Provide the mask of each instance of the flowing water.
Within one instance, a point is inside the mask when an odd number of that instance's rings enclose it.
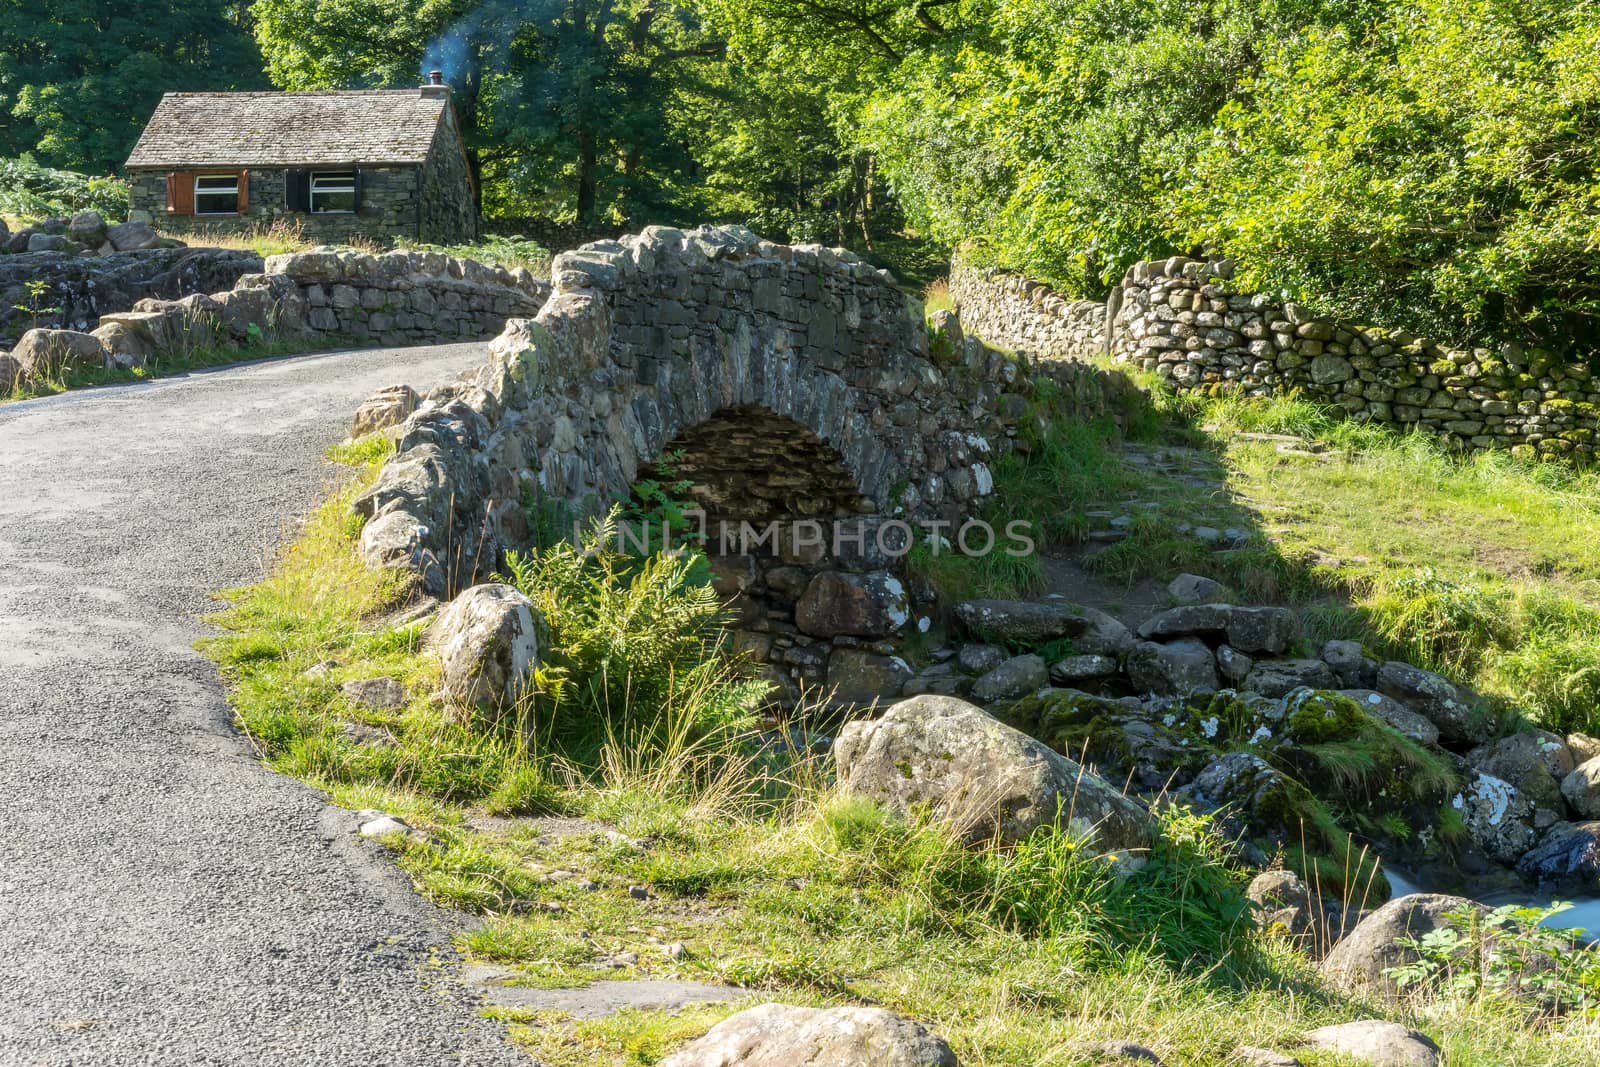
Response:
[[[1542,925],[1562,929],[1582,929],[1592,936],[1600,936],[1600,897],[1583,897],[1571,899],[1530,892],[1488,894],[1480,898],[1481,903],[1494,907],[1512,904],[1547,907],[1556,898],[1572,904],[1571,908],[1545,921]],[[1429,891],[1413,882],[1409,873],[1385,867],[1384,871],[1392,886],[1394,899],[1409,894]]]

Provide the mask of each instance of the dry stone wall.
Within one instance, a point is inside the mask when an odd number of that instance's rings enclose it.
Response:
[[[1157,373],[1179,390],[1225,387],[1253,395],[1293,393],[1343,409],[1355,418],[1420,429],[1462,449],[1508,448],[1522,455],[1592,457],[1596,430],[1600,423],[1600,389],[1586,360],[1513,344],[1452,349],[1398,330],[1340,324],[1297,304],[1236,290],[1229,260],[1204,262],[1179,257],[1134,265],[1105,304],[1065,301],[1040,283],[956,266],[951,284],[965,322],[988,340],[1052,358],[1089,359],[1103,354]],[[1095,322],[1101,329],[1074,329],[1071,324]]]
[[[392,252],[379,255],[323,249],[268,258],[262,272],[241,275],[231,289],[177,299],[140,299],[130,311],[100,313],[98,326],[90,332],[40,328],[27,331],[10,354],[0,353],[0,393],[31,380],[54,378],[76,369],[139,367],[165,354],[212,348],[278,342],[383,344],[393,346],[485,340],[496,335],[511,317],[535,314],[550,292],[550,285],[522,269],[512,270],[430,252]]]

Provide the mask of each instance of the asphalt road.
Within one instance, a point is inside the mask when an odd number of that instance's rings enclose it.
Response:
[[[322,457],[367,393],[400,380],[423,390],[482,360],[484,345],[317,354],[0,406],[0,1064],[304,1064],[415,1065],[524,1063],[459,983],[449,917],[419,898],[372,844],[354,838],[354,817],[326,805],[320,795],[261,767],[233,726],[216,671],[192,649],[213,590],[254,580],[331,479]]]

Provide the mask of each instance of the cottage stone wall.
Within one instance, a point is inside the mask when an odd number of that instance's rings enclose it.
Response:
[[[467,163],[463,153],[459,132],[456,128],[453,109],[447,109],[436,133],[422,175],[421,213],[420,218],[421,240],[441,244],[466,243],[475,240],[477,233],[477,215]]]
[[[1508,448],[1522,455],[1591,457],[1600,420],[1600,387],[1585,359],[1510,343],[1489,347],[1449,348],[1399,330],[1337,323],[1298,304],[1238,290],[1231,282],[1233,265],[1225,260],[1203,262],[1179,257],[1132,266],[1105,304],[1065,301],[1038,282],[956,266],[951,283],[965,322],[990,341],[1057,359],[1093,359],[1108,351],[1113,359],[1157,373],[1178,390],[1229,388],[1254,396],[1290,393],[1344,409],[1352,417],[1422,430],[1464,450]],[[1062,324],[1105,322],[1110,310],[1110,338]]]
[[[133,218],[147,218],[162,231],[179,236],[264,230],[279,222],[297,227],[307,240],[336,244],[357,239],[387,244],[398,238],[444,244],[472,239],[475,213],[459,150],[447,152],[436,148],[425,166],[362,167],[362,206],[356,214],[314,214],[289,210],[285,205],[286,170],[279,168],[249,168],[249,188],[246,213],[240,217],[192,216],[167,213],[167,172],[137,171],[129,173]]]

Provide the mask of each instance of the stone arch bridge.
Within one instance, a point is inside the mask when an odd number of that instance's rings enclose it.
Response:
[[[428,591],[441,596],[493,574],[503,552],[530,543],[530,510],[557,506],[574,516],[596,515],[660,465],[694,484],[693,494],[709,513],[734,520],[898,515],[959,521],[977,513],[993,486],[991,463],[1026,440],[1018,430],[1039,373],[1055,378],[1079,409],[1100,410],[1110,389],[1083,364],[1035,364],[962,338],[958,326],[930,336],[919,303],[896,287],[891,276],[845,251],[769,243],[740,228],[703,228],[690,232],[656,226],[620,240],[594,243],[555,258],[552,295],[535,319],[510,321],[482,368],[430,396],[404,426],[396,454],[355,507],[368,518],[361,549],[369,564],[416,570]]]

